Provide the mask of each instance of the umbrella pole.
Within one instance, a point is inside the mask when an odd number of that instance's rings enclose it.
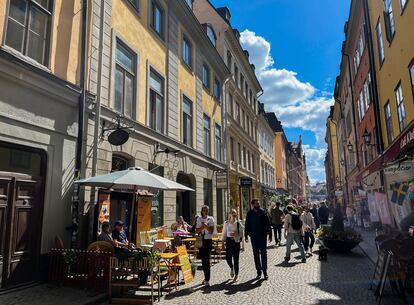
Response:
[[[131,205],[130,220],[129,236],[129,240],[130,242],[132,241],[132,237],[133,223],[135,211],[136,197],[136,188],[134,188],[133,195],[133,200]]]

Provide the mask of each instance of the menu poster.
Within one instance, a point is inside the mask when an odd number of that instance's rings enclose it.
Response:
[[[148,231],[151,229],[151,214],[152,196],[139,196],[138,199],[138,215],[137,228],[137,232]]]
[[[100,192],[99,195],[98,199],[99,205],[99,213],[98,220],[101,224],[105,222],[109,222],[110,218],[110,193],[104,192]]]
[[[184,245],[176,248],[177,252],[179,255],[179,259],[181,266],[181,270],[183,274],[185,284],[191,283],[193,281],[193,277],[191,268],[191,264],[189,260],[188,254],[186,250],[186,248]]]
[[[378,222],[380,221],[378,213],[376,206],[375,199],[375,195],[370,193],[368,195],[368,206],[370,214],[370,218],[372,222]]]
[[[387,195],[383,193],[375,192],[375,201],[378,213],[380,217],[382,225],[383,224],[387,224],[391,225],[392,223],[391,215],[389,209],[387,197]]]

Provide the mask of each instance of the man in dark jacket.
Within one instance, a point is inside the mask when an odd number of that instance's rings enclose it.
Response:
[[[313,215],[316,228],[317,229],[319,228],[320,222],[320,218],[319,220],[317,205],[315,204],[313,204],[311,209],[310,210],[311,214]]]
[[[264,210],[260,208],[260,202],[256,199],[252,199],[252,205],[253,209],[252,209],[247,213],[245,227],[245,240],[247,244],[249,235],[250,236],[252,244],[253,251],[255,264],[257,272],[257,276],[256,279],[260,279],[262,272],[266,281],[268,279],[267,270],[267,237],[269,234],[269,242],[273,241],[272,240],[272,232],[268,216]]]
[[[329,210],[326,206],[324,202],[320,204],[321,205],[318,210],[318,215],[320,222],[320,224],[325,225],[328,223],[329,215]]]

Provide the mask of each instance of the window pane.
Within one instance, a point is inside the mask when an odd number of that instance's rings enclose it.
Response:
[[[191,102],[189,101],[185,98],[184,97],[183,106],[183,112],[184,112],[189,115],[191,116],[192,114],[191,107],[192,109]]]
[[[119,112],[121,113],[122,111],[123,90],[123,72],[117,66],[115,73],[115,100],[114,109]]]
[[[161,96],[157,95],[156,98],[156,103],[155,107],[156,107],[155,111],[156,129],[158,132],[162,132],[163,130],[163,100]]]
[[[116,61],[121,64],[131,72],[135,71],[134,70],[134,55],[130,52],[125,49],[122,45],[118,44],[117,46],[116,55]]]
[[[414,63],[413,63],[410,68],[411,83],[413,87],[414,85]]]
[[[45,48],[47,28],[47,22],[48,18],[46,14],[37,9],[32,6],[30,13],[30,26],[28,40],[27,51],[27,55],[40,63],[44,63]]]
[[[150,74],[150,87],[155,90],[159,92],[161,94],[163,94],[163,79],[156,74],[155,72],[151,71]]]
[[[27,1],[19,0],[11,0],[10,2],[10,6],[9,17],[22,24],[23,25],[25,25],[25,21],[27,5]]]
[[[162,12],[160,8],[158,6],[154,5],[154,28],[158,34],[159,32],[160,36],[162,32]]]
[[[21,24],[17,23],[11,19],[10,18],[7,26],[6,41],[6,45],[7,45],[16,50],[20,52],[24,52],[23,51],[24,27]]]
[[[134,79],[131,75],[126,75],[125,82],[125,92],[124,109],[124,113],[126,116],[133,117],[133,113],[134,87]]]
[[[49,8],[49,0],[34,0],[44,8],[48,10]]]

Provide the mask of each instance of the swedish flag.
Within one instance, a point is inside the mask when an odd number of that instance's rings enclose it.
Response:
[[[397,183],[392,184],[390,185],[391,189],[393,192],[391,198],[391,202],[395,203],[401,206],[403,203],[407,195],[407,193],[409,186],[408,184],[405,184],[397,182]]]

